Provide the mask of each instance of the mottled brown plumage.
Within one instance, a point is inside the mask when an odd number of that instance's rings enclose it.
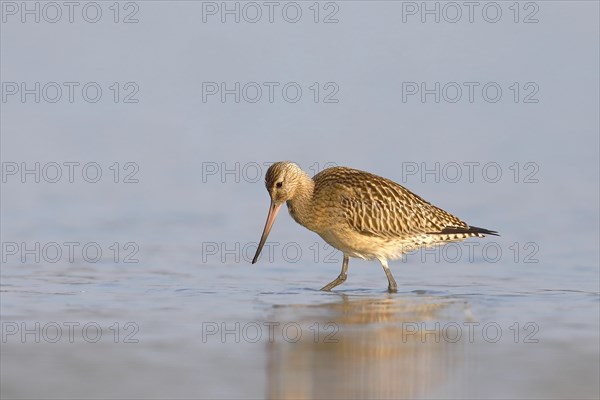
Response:
[[[329,290],[346,280],[349,257],[379,260],[388,278],[390,291],[396,291],[397,285],[387,265],[387,260],[396,259],[406,252],[420,247],[463,240],[470,237],[482,237],[486,234],[497,235],[495,231],[471,226],[447,212],[431,204],[402,186],[390,180],[366,172],[344,167],[328,168],[311,178],[293,162],[276,162],[268,170],[265,177],[265,184],[271,198],[271,206],[263,234],[253,261],[255,263],[265,242],[280,207],[285,201],[291,215],[295,221],[318,234],[329,244],[344,254],[342,271],[336,279],[321,289]]]

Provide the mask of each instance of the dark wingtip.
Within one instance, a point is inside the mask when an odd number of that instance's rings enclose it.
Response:
[[[443,229],[438,233],[443,234],[484,234],[489,235],[500,236],[497,231],[490,230],[483,228],[472,226],[466,227],[447,227]]]
[[[478,227],[470,226],[470,230],[475,233],[487,234],[488,235],[500,236],[498,232],[496,231],[490,230],[483,228]]]

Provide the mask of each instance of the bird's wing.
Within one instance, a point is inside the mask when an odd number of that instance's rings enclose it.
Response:
[[[336,187],[336,192],[346,220],[350,228],[365,235],[386,238],[399,238],[423,234],[467,233],[470,227],[464,222],[447,212],[431,204],[402,186],[390,180],[361,171],[343,168],[335,173],[343,176],[336,179],[323,179]]]

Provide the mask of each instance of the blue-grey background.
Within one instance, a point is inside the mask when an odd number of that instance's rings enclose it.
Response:
[[[395,1],[277,2],[271,23],[264,3],[227,2],[242,13],[238,24],[228,13],[221,22],[221,2],[157,1],[77,3],[71,23],[67,6],[54,24],[55,10],[45,2],[2,2],[1,49],[2,265],[1,276],[1,394],[3,398],[186,397],[190,398],[323,397],[473,397],[598,398],[599,359],[599,39],[598,2],[582,1],[477,2],[471,23],[468,8],[461,5],[462,17],[453,24],[455,2],[426,2],[428,9],[440,9],[440,22],[420,10],[424,3]],[[501,237],[473,241],[475,257],[462,256],[455,262],[420,253],[390,264],[401,291],[388,296],[384,274],[377,263],[351,259],[349,280],[333,294],[315,290],[338,275],[342,257],[282,212],[270,236],[274,251],[252,266],[249,262],[264,224],[269,200],[261,180],[270,162],[291,159],[312,174],[329,165],[349,165],[390,178],[472,224],[500,231]],[[218,334],[202,340],[208,323],[227,327],[269,321],[300,323],[307,338],[311,324],[333,322],[339,327],[339,345],[261,339],[256,343]],[[458,344],[429,339],[409,344],[399,341],[403,322],[418,323],[497,323],[503,330],[502,341],[463,338]],[[426,83],[428,89],[455,81],[464,91],[457,102],[405,94],[406,82]],[[256,81],[264,90],[257,103],[203,93],[207,82],[232,88]],[[42,254],[39,262],[22,250],[52,243],[77,242],[76,256],[51,262]],[[12,87],[34,88],[54,81],[64,90],[55,104],[34,95],[9,94]],[[56,184],[11,170],[61,164],[63,177]],[[82,339],[81,326],[93,322],[103,327],[103,337],[96,344]],[[81,165],[97,162],[103,173],[98,183],[89,183],[81,176]],[[90,263],[81,254],[82,245],[97,242],[104,254],[100,261]],[[84,100],[80,89],[91,81],[102,87],[102,96],[94,103]],[[280,89],[291,81],[302,87],[302,97],[294,103],[285,100]],[[64,327],[61,339],[52,344],[41,328],[54,321]],[[503,90],[498,102],[486,101],[480,89],[491,81]],[[524,324],[537,325],[536,343],[523,343]],[[127,321],[137,326],[136,343],[123,343]],[[497,261],[481,253],[486,242],[503,251]],[[64,322],[80,323],[73,344],[68,339]],[[37,331],[41,337],[10,333],[15,326]],[[68,182],[66,161],[79,163],[72,182]],[[285,6],[288,20],[298,7],[303,15],[293,24],[281,15]],[[257,5],[264,13],[258,23],[247,22]],[[94,24],[82,17],[84,7],[92,18],[97,7],[102,13]],[[482,166],[491,164],[502,176],[482,175]],[[460,180],[441,173],[462,165]],[[64,82],[78,83],[71,103]],[[516,344],[510,327],[517,322],[522,333]],[[471,103],[464,82],[477,83]],[[277,83],[272,103],[264,82]],[[110,246],[116,242],[121,251],[116,263]],[[124,183],[126,173],[134,170],[136,182]],[[440,175],[420,173],[439,164]],[[498,7],[502,13],[497,23],[488,22]],[[23,3],[41,15],[22,14]],[[468,163],[475,163],[473,179],[467,179]],[[113,340],[114,324],[119,323],[120,340]],[[135,248],[134,264],[122,261]],[[316,103],[312,86],[316,81],[320,91]],[[335,87],[334,102],[323,102]],[[114,82],[119,86],[119,98],[114,100]],[[121,173],[114,183],[114,164]],[[515,102],[513,85],[520,88]]]

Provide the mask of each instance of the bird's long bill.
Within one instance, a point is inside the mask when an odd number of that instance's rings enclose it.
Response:
[[[276,204],[272,202],[270,206],[269,211],[266,222],[259,244],[255,255],[252,261],[252,264],[256,263],[259,256],[269,234],[282,203]]]

